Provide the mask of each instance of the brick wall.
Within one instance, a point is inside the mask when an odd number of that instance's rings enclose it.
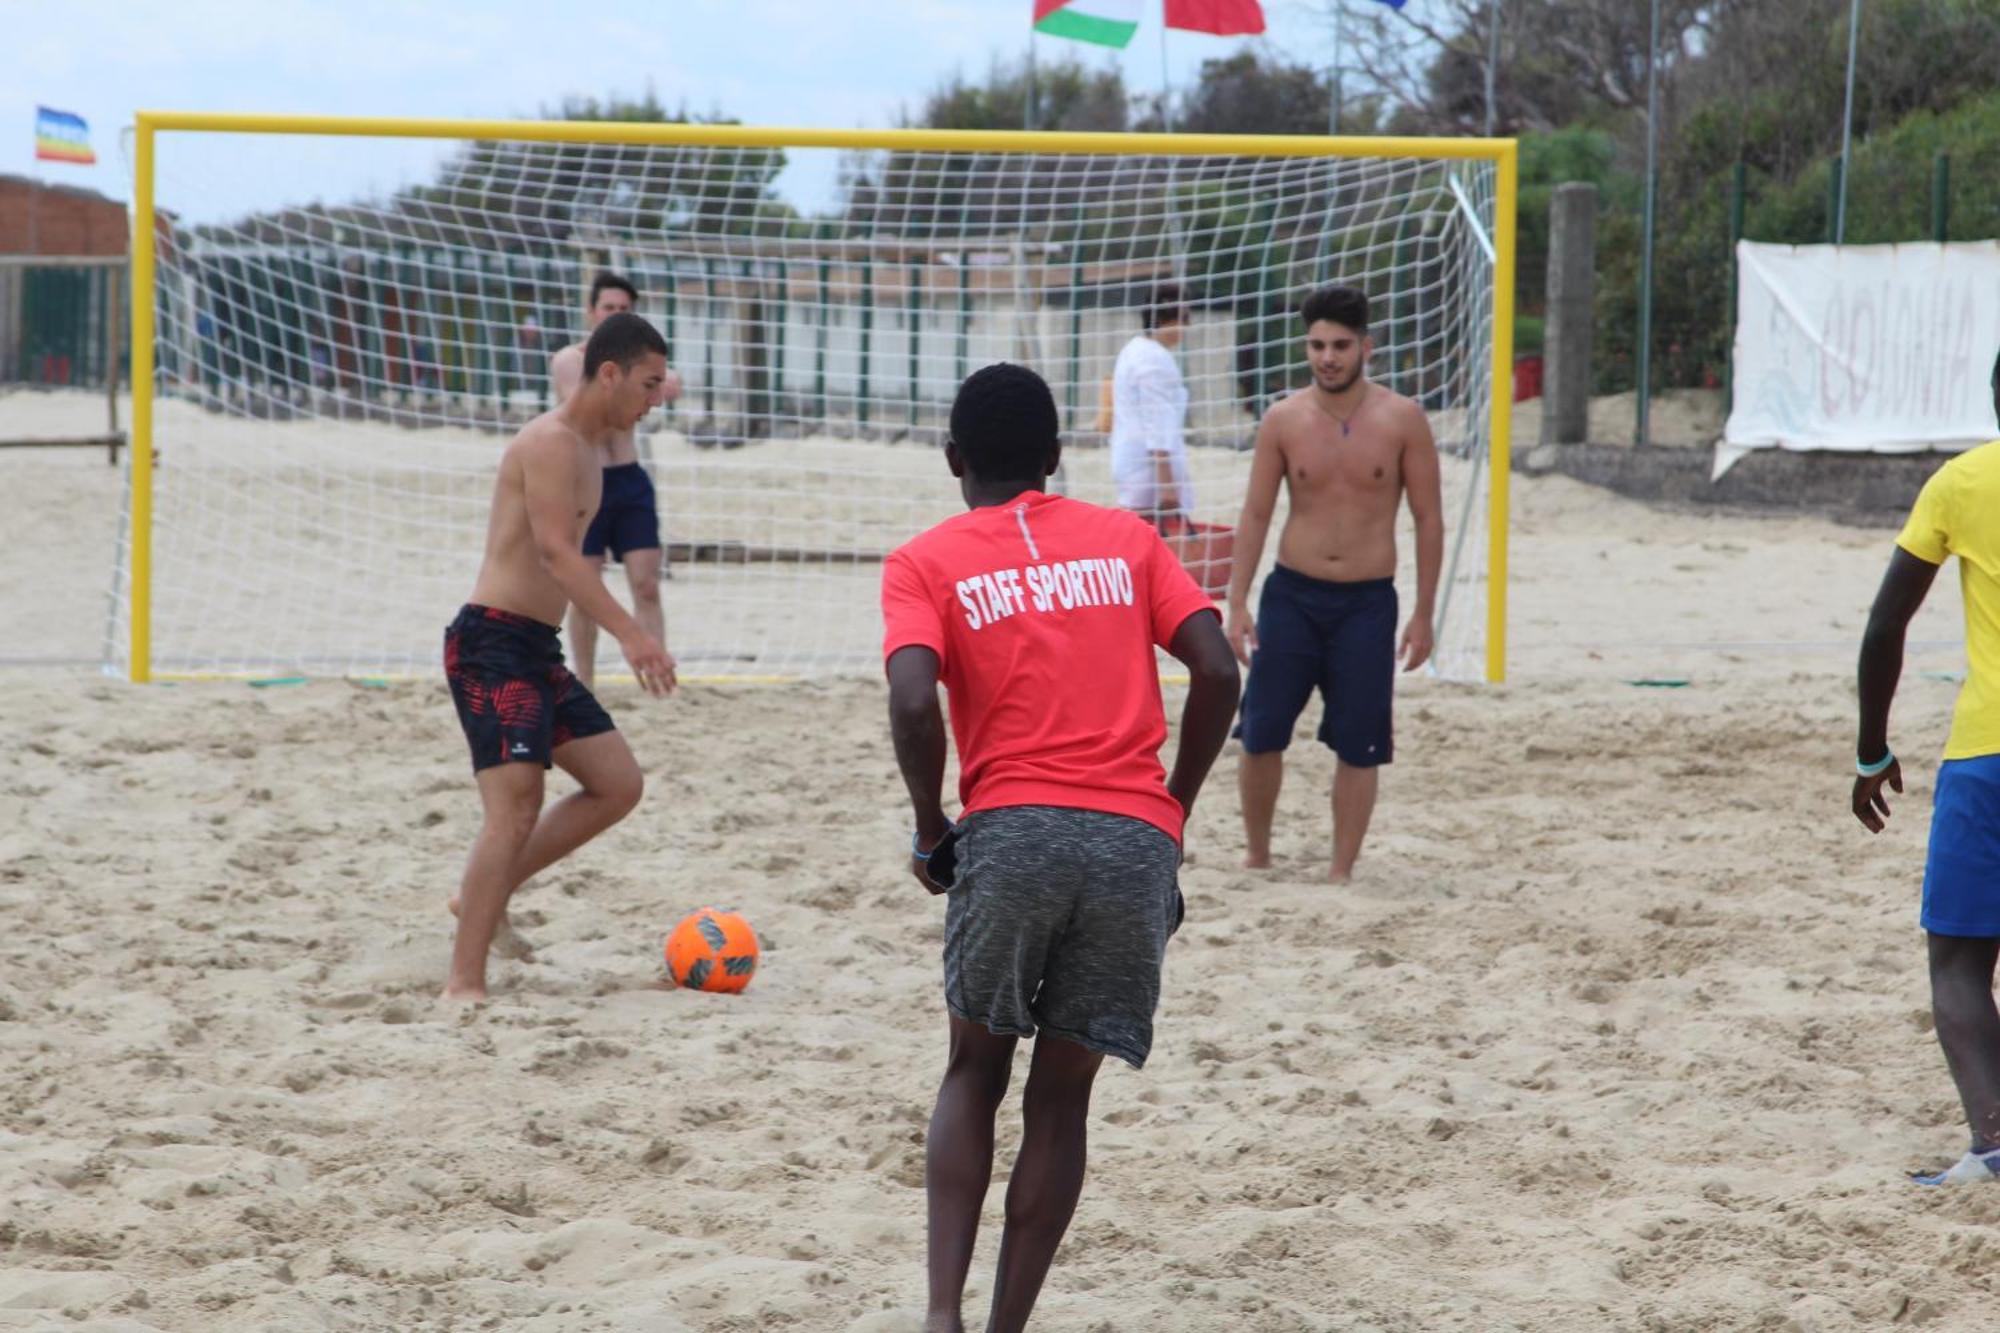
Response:
[[[92,191],[37,183],[17,176],[0,176],[0,254],[124,255],[128,248],[128,220],[126,206]]]

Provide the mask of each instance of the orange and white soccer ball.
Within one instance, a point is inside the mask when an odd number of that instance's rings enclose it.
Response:
[[[668,935],[665,942],[665,958],[670,975],[677,986],[704,991],[733,993],[742,991],[750,983],[759,962],[760,950],[756,935],[745,919],[737,913],[705,907],[684,918]]]

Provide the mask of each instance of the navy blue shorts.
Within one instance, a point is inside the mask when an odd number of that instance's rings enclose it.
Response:
[[[661,548],[655,488],[643,465],[636,462],[604,468],[601,506],[584,535],[582,553],[594,557],[607,555],[622,562],[633,551]]]
[[[1398,600],[1392,579],[1345,582],[1322,581],[1276,565],[1263,586],[1256,625],[1257,647],[1252,656],[1236,733],[1247,753],[1281,752],[1289,746],[1296,722],[1316,687],[1322,696],[1323,712],[1317,738],[1350,766],[1373,767],[1393,760],[1392,717]]]
[[[570,742],[614,730],[614,723],[592,694],[564,665],[557,627],[508,611],[468,603],[445,631],[444,661],[449,688],[469,746],[474,772],[509,762],[529,762],[551,767],[553,751]]]
[[[1920,923],[1926,931],[1939,935],[1984,938],[2000,937],[2000,754],[1942,762],[1936,784],[1921,907]]]

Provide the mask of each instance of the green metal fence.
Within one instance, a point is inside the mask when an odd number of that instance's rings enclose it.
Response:
[[[118,425],[117,393],[128,377],[129,280],[125,256],[0,255],[0,387],[77,388],[103,391],[107,424],[103,434],[83,434],[53,438],[0,438],[0,447],[81,445],[107,448],[114,463],[125,438]]]
[[[126,304],[126,260],[122,257],[0,256],[0,384],[101,387],[114,368],[122,381],[126,362],[121,331],[129,326]]]

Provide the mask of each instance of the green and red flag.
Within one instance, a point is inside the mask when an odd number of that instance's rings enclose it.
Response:
[[[1033,26],[1040,33],[1117,48],[1127,46],[1136,30],[1140,19],[1141,0],[1035,0]]]

